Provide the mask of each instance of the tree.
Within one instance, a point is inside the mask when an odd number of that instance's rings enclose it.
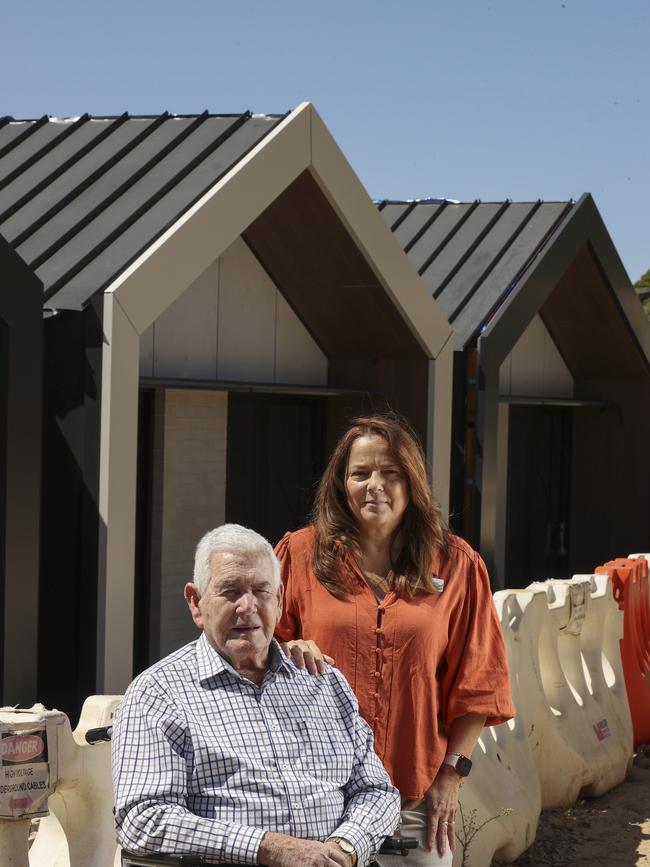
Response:
[[[644,290],[650,292],[650,269],[648,269],[636,282],[634,285],[637,290],[642,290],[639,294],[645,294],[643,291]]]
[[[650,268],[635,282],[634,286],[648,318],[650,319]]]

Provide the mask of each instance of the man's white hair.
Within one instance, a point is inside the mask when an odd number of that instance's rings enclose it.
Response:
[[[255,531],[237,524],[225,524],[206,533],[200,540],[196,548],[194,564],[193,582],[202,596],[211,580],[210,563],[213,554],[217,552],[223,552],[245,556],[252,560],[257,561],[266,557],[272,565],[274,583],[279,589],[280,583],[280,565],[272,547],[266,539]]]

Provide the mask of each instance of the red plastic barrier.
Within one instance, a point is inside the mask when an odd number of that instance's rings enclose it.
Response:
[[[624,635],[620,642],[622,662],[633,727],[634,745],[650,742],[650,597],[648,577],[648,561],[643,558],[636,559],[618,558],[596,568],[595,573],[611,575],[614,596],[624,613]]]

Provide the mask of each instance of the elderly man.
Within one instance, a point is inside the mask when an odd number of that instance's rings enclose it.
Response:
[[[193,582],[185,585],[184,596],[201,636],[148,669],[131,684],[117,713],[113,736],[113,772],[118,840],[125,849],[141,854],[156,853],[201,854],[208,863],[264,864],[273,867],[364,867],[372,858],[384,837],[393,831],[399,816],[399,796],[374,752],[370,729],[358,714],[355,697],[341,673],[329,667],[318,677],[311,676],[283,654],[272,635],[281,611],[283,590],[277,561],[269,543],[250,529],[226,524],[206,534],[197,546]]]

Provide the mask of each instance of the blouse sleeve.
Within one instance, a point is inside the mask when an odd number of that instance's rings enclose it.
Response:
[[[467,575],[459,576],[465,587],[464,599],[455,617],[450,618],[448,646],[445,657],[446,667],[441,679],[442,704],[444,721],[449,725],[458,717],[468,713],[486,714],[486,725],[497,725],[514,716],[516,712],[511,699],[507,658],[501,627],[494,604],[485,563],[474,551],[473,559],[467,558]]]
[[[287,532],[278,543],[275,549],[275,553],[280,563],[281,580],[284,587],[284,593],[282,614],[275,628],[275,637],[280,641],[288,641],[301,637],[301,630],[298,610],[294,599],[291,577],[291,556],[290,545],[291,533]]]

